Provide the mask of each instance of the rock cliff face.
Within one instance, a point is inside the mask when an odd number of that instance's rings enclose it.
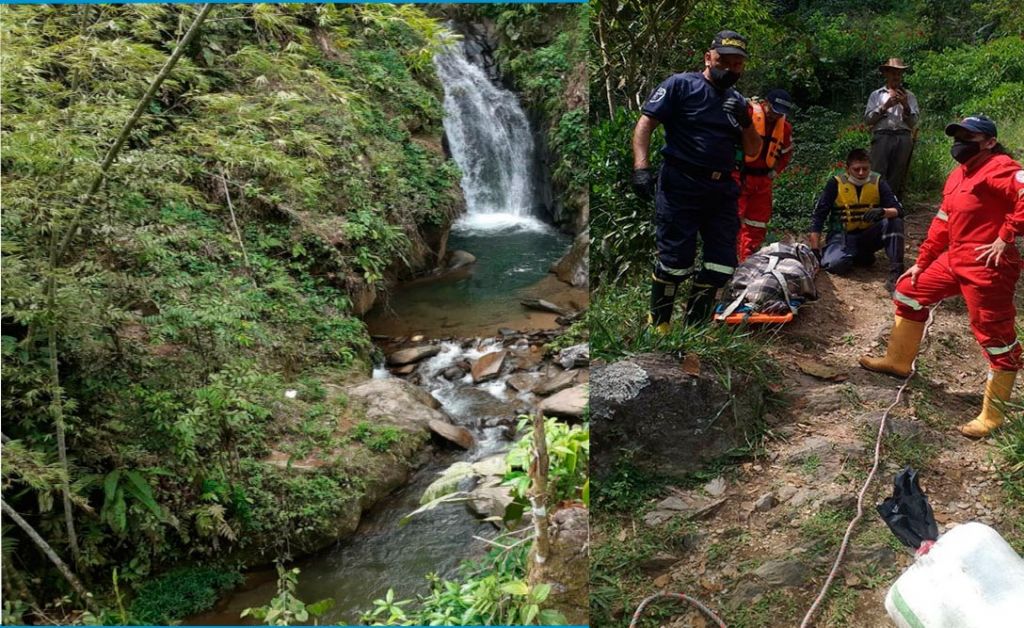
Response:
[[[720,377],[710,373],[693,374],[684,370],[676,357],[659,354],[642,354],[633,358],[609,364],[593,366],[591,391],[592,471],[596,481],[608,476],[616,464],[624,458],[633,466],[666,478],[681,478],[731,449],[744,446],[747,434],[754,428],[762,413],[763,391],[746,378],[735,376],[724,386]]]

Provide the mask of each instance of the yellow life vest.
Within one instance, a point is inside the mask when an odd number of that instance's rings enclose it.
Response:
[[[863,215],[867,210],[881,206],[880,189],[879,183],[880,177],[879,173],[871,172],[868,178],[868,182],[862,186],[859,195],[856,187],[849,179],[847,174],[843,173],[835,177],[838,184],[838,192],[835,202],[834,207],[839,210],[841,222],[845,231],[854,231],[870,227],[872,223],[863,220]]]
[[[745,163],[750,164],[754,163],[760,159],[761,154],[764,154],[766,168],[773,169],[777,159],[781,156],[783,148],[784,124],[782,119],[777,120],[770,136],[766,135],[766,108],[769,104],[757,99],[751,99],[752,109],[752,117],[754,128],[765,143],[767,150],[763,149],[759,154],[753,157],[745,156]]]

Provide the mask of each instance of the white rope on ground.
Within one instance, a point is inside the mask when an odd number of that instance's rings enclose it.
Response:
[[[903,393],[916,372],[917,356],[911,364],[911,372],[905,379],[900,387],[892,404],[886,409],[881,418],[876,439],[873,465],[858,495],[857,506],[857,513],[848,526],[832,568],[822,588],[800,624],[800,628],[807,628],[838,572],[839,567],[843,559],[853,531],[863,514],[863,501],[867,490],[880,463],[881,445],[889,413],[900,401]],[[938,304],[930,310],[922,336],[922,344],[934,319],[934,312]]]
[[[691,604],[712,620],[721,628],[728,628],[723,620],[716,615],[711,609],[697,599],[682,593],[662,592],[646,597],[639,605],[634,613],[628,628],[636,628],[640,618],[645,608],[651,603],[659,599],[666,598],[680,600]]]

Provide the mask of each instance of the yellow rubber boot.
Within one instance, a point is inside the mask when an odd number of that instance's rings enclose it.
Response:
[[[989,435],[991,431],[1001,426],[1005,419],[1004,406],[1010,399],[1012,390],[1016,375],[1016,371],[1006,371],[990,370],[986,386],[981,413],[973,420],[959,427],[959,431],[964,435],[971,438],[981,438]]]
[[[877,358],[866,356],[860,358],[860,365],[867,370],[893,375],[899,377],[907,377],[910,373],[913,362],[918,352],[924,331],[925,323],[914,321],[896,316],[885,357]]]
[[[661,336],[667,336],[670,332],[670,323],[666,321],[655,325],[653,323],[653,317],[649,312],[647,320],[648,324],[656,335]]]

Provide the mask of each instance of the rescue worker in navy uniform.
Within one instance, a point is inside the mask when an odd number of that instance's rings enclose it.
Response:
[[[634,161],[633,188],[642,199],[655,196],[657,260],[653,274],[650,323],[658,333],[667,333],[677,288],[684,280],[695,274],[687,308],[688,324],[710,321],[716,290],[727,282],[737,264],[736,243],[739,224],[737,205],[740,189],[733,175],[741,148],[744,155],[755,156],[760,153],[762,141],[753,124],[747,101],[733,86],[742,74],[747,57],[747,39],[732,31],[718,32],[704,58],[704,72],[684,72],[669,77],[655,89],[643,107],[632,138]],[[664,159],[659,175],[654,174],[648,159],[652,131],[661,123],[665,126],[666,144],[662,152]],[[694,268],[698,232],[703,242],[703,262],[699,271]]]
[[[813,214],[809,245],[819,256],[823,270],[836,274],[846,274],[856,265],[869,265],[873,263],[876,251],[884,248],[890,264],[886,290],[891,293],[897,280],[904,271],[904,209],[884,179],[876,172],[872,172],[870,158],[866,150],[858,148],[849,152],[846,161],[846,172],[830,179],[818,200]],[[822,252],[821,233],[827,218],[829,223],[829,236]]]

